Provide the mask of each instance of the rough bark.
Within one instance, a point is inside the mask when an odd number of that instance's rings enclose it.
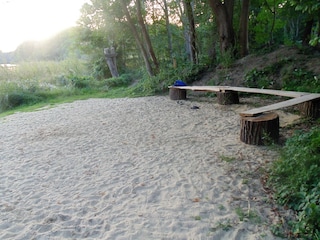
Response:
[[[193,14],[192,1],[190,0],[184,0],[184,4],[187,18],[188,22],[187,30],[187,34],[189,53],[189,58],[192,63],[197,63],[197,53],[196,40],[195,25],[194,12]]]
[[[304,29],[303,36],[303,41],[302,39],[303,44],[308,46],[309,44],[310,39],[311,37],[312,29],[314,22],[314,21],[315,20],[311,19],[307,21]]]
[[[117,68],[116,57],[117,55],[114,48],[112,47],[110,48],[105,48],[104,51],[105,56],[107,64],[111,73],[112,77],[119,77],[119,74]]]
[[[316,119],[320,117],[320,100],[318,99],[316,100],[305,102],[299,105],[299,107],[301,114],[307,117],[311,117],[310,118]]]
[[[147,72],[148,72],[150,76],[154,76],[154,74],[151,63],[149,57],[148,53],[141,39],[135,26],[135,24],[127,8],[127,6],[125,0],[121,0],[121,5],[127,19],[129,26],[134,37],[139,48],[140,48],[142,56],[144,60],[146,66]]]
[[[186,90],[183,89],[171,88],[169,90],[169,96],[171,100],[182,100],[186,99]]]
[[[241,57],[247,56],[249,51],[248,32],[249,14],[249,12],[250,0],[243,0],[242,2],[242,6],[240,20],[239,36],[240,48],[240,53]]]
[[[238,104],[239,102],[238,92],[234,91],[226,91],[224,92],[217,92],[217,100],[219,104],[223,105]]]
[[[164,6],[164,10],[163,8],[165,15],[166,26],[168,42],[168,47],[170,58],[174,66],[173,50],[172,39],[172,34],[170,25],[168,9],[167,0],[163,0]]]
[[[141,7],[141,0],[136,0],[137,14],[138,22],[141,28],[142,35],[144,39],[146,46],[146,47],[154,65],[155,66],[155,70],[158,71],[159,69],[159,63],[156,57],[154,50],[152,46],[151,40],[146,27],[144,20],[142,16]]]
[[[226,0],[223,2],[220,0],[208,0],[209,4],[213,11],[215,15],[219,34],[220,48],[221,53],[225,53],[226,52],[234,47],[235,39],[234,39],[233,18],[233,14],[234,0]]]
[[[241,141],[247,144],[258,145],[266,145],[276,141],[277,144],[279,137],[279,116],[275,113],[271,112],[269,113],[263,113],[257,116],[253,117],[241,117],[240,123],[241,127],[240,138]]]

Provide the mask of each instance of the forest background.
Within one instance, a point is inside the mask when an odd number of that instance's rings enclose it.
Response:
[[[320,92],[319,52],[320,48],[320,2],[316,0],[145,0],[92,0],[82,6],[82,14],[77,27],[67,29],[49,40],[38,42],[24,42],[13,52],[6,53],[0,52],[0,63],[5,64],[0,67],[0,112],[9,113],[25,106],[37,107],[58,102],[91,97],[127,97],[152,95],[167,92],[167,87],[179,78],[189,84],[206,76],[206,83],[213,85],[229,84],[253,87],[315,92]],[[273,182],[272,187],[279,202],[294,209],[297,214],[297,221],[291,224],[291,231],[285,233],[275,226],[274,234],[315,239],[320,239],[320,184],[318,180],[320,173],[319,157],[320,133],[318,126],[309,131],[292,138],[283,149],[280,159],[267,174]],[[242,69],[237,79],[230,74],[234,68],[245,61],[248,54],[258,56],[264,61],[268,53],[283,47],[296,49],[304,58],[284,54],[270,63],[258,68]],[[315,62],[309,68],[305,65],[306,60]],[[298,147],[304,145],[303,151]],[[294,167],[288,169],[288,164]],[[312,122],[317,126],[319,122]]]

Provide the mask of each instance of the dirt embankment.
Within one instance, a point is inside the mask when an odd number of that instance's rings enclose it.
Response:
[[[291,61],[283,67],[288,68],[298,68],[305,69],[312,72],[317,76],[320,76],[320,52],[312,52],[304,53],[297,48],[291,47],[281,47],[275,51],[269,53],[263,54],[252,54],[245,57],[236,61],[232,66],[228,68],[224,68],[219,66],[213,71],[207,73],[198,81],[193,85],[206,85],[211,84],[220,85],[245,86],[245,77],[247,73],[255,69],[260,71],[266,67],[271,66],[286,59]],[[281,82],[281,75],[279,75],[276,81]]]

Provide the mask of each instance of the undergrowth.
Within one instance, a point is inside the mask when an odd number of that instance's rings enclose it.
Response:
[[[277,201],[281,204],[286,206],[296,211],[297,213],[297,221],[292,223],[293,234],[297,237],[305,239],[320,239],[320,184],[319,180],[320,172],[320,131],[319,127],[317,127],[308,132],[298,131],[292,138],[288,139],[285,146],[282,151],[279,159],[273,163],[269,180],[269,185],[273,187]]]
[[[320,93],[320,76],[318,76],[304,67],[302,66],[295,66],[294,61],[288,58],[284,58],[284,59],[265,67],[262,69],[254,69],[248,72],[245,77],[245,85],[248,87],[263,88],[276,89],[280,89],[290,91],[309,92],[316,93]]]

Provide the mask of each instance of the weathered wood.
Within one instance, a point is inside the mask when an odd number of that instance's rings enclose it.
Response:
[[[311,93],[301,92],[291,91],[287,91],[268,89],[251,88],[243,87],[229,87],[228,90],[238,91],[239,92],[254,93],[272,95],[287,97],[291,97],[294,98],[299,97],[310,94]]]
[[[300,97],[295,98],[285,101],[270,105],[258,108],[253,109],[243,112],[240,113],[240,116],[255,116],[260,114],[264,112],[271,111],[281,108],[283,108],[296,105],[313,100],[320,99],[320,94],[307,94],[309,95],[304,95]]]
[[[215,92],[219,92],[221,91],[221,87],[217,86],[169,86],[169,89],[173,88],[180,89],[196,91]]]
[[[185,100],[186,98],[186,90],[184,89],[174,88],[170,88],[169,91],[169,95],[171,100]]]
[[[119,77],[119,74],[117,68],[116,57],[117,55],[114,48],[112,47],[110,48],[105,48],[104,51],[105,56],[106,60],[107,63],[112,76],[113,77]]]
[[[217,99],[218,103],[222,105],[237,104],[239,103],[239,99],[238,92],[232,91],[226,91],[222,92],[217,92]]]
[[[313,100],[309,101],[299,104],[299,109],[302,115],[308,117],[315,119],[316,119],[320,117],[320,99],[315,99],[317,100]]]
[[[188,90],[197,91],[220,92],[231,91],[241,92],[254,93],[264,94],[281,96],[286,97],[290,97],[294,98],[299,97],[306,95],[309,95],[310,93],[303,92],[287,91],[268,89],[263,89],[253,88],[241,87],[221,86],[173,86],[176,88],[184,89]],[[168,87],[171,88],[172,86]]]
[[[253,117],[241,117],[240,123],[241,125],[240,140],[246,144],[259,145],[265,145],[271,142],[278,142],[279,136],[279,116],[273,112],[268,113],[263,113],[257,116]]]

